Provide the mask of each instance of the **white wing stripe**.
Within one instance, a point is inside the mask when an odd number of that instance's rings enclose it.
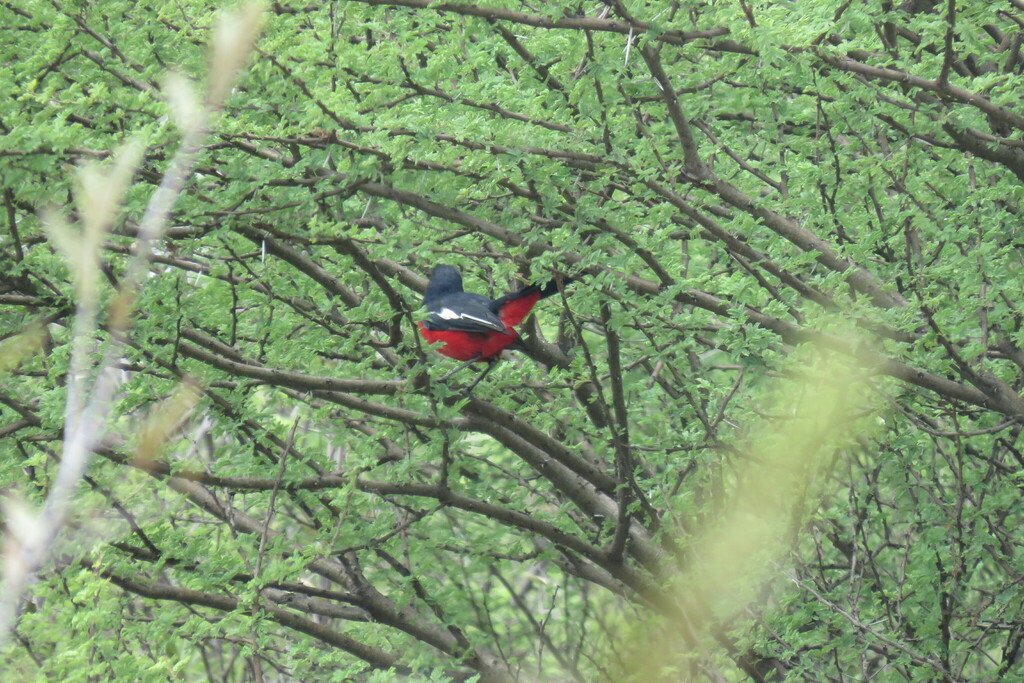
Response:
[[[499,327],[492,321],[467,314],[468,313],[459,313],[449,308],[445,307],[437,311],[437,315],[444,320],[470,320],[490,329],[504,331],[504,326]]]

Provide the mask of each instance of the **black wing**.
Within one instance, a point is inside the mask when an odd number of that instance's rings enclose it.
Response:
[[[482,333],[493,332],[505,332],[506,328],[491,307],[492,300],[482,295],[462,292],[457,292],[440,298],[431,302],[428,316],[424,322],[425,327],[430,330],[441,331],[447,330]]]

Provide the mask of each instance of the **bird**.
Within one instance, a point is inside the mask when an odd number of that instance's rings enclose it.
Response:
[[[529,285],[497,299],[464,291],[461,274],[454,266],[437,264],[433,269],[422,302],[429,315],[419,323],[420,335],[429,343],[444,342],[437,350],[443,355],[464,363],[437,379],[442,383],[456,373],[476,362],[487,362],[488,366],[464,392],[468,396],[494,367],[501,352],[519,340],[519,336],[514,327],[526,317],[537,302],[559,291],[559,284],[553,280],[543,286]]]

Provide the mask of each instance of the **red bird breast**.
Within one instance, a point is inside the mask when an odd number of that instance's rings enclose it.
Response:
[[[496,299],[463,290],[462,279],[457,269],[446,265],[438,265],[433,270],[425,293],[423,305],[428,311],[427,317],[418,325],[421,336],[429,343],[442,344],[436,350],[443,355],[469,364],[475,360],[491,364],[470,387],[468,393],[494,366],[494,359],[505,349],[520,339],[514,327],[526,317],[538,301],[558,291],[558,285],[553,281],[542,287],[531,285]]]
[[[432,330],[419,323],[420,335],[429,343],[444,342],[443,346],[439,347],[437,351],[444,355],[459,361],[468,361],[475,358],[481,361],[486,361],[501,353],[501,351],[513,343],[519,338],[517,333],[509,328],[505,334],[495,332],[481,333],[452,330]]]

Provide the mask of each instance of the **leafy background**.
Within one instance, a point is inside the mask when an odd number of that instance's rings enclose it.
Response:
[[[18,679],[46,680],[613,680],[659,676],[667,680],[1012,680],[1022,656],[1021,451],[1020,181],[1024,176],[1020,91],[1022,3],[632,2],[445,4],[367,1],[270,4],[263,39],[206,146],[151,265],[121,368],[123,383],[112,424],[75,502],[76,515],[33,589],[2,663]],[[5,209],[0,310],[6,335],[42,318],[45,350],[0,380],[0,483],[36,501],[49,489],[60,447],[73,299],[67,271],[36,218],[41,207],[73,204],[74,165],[102,159],[133,135],[146,141],[146,154],[103,258],[108,286],[122,278],[143,207],[179,142],[161,88],[169,68],[203,80],[212,8],[205,3],[0,1],[0,184]],[[767,447],[758,424],[787,424],[814,356],[810,342],[866,368],[874,409],[847,406],[860,427],[815,455],[803,484],[777,490],[791,521],[772,558],[735,546],[734,563],[765,565],[741,609],[714,611],[696,634],[684,624],[695,608],[673,585],[675,573],[700,564],[699,548]],[[418,341],[413,324],[432,264],[457,264],[473,291],[494,293],[568,274],[575,282],[525,324],[528,352],[503,363],[469,400],[429,380],[450,366]],[[137,447],[146,415],[171,414],[183,377],[193,378],[202,395],[160,453]],[[825,372],[811,382],[842,384],[845,374]]]

